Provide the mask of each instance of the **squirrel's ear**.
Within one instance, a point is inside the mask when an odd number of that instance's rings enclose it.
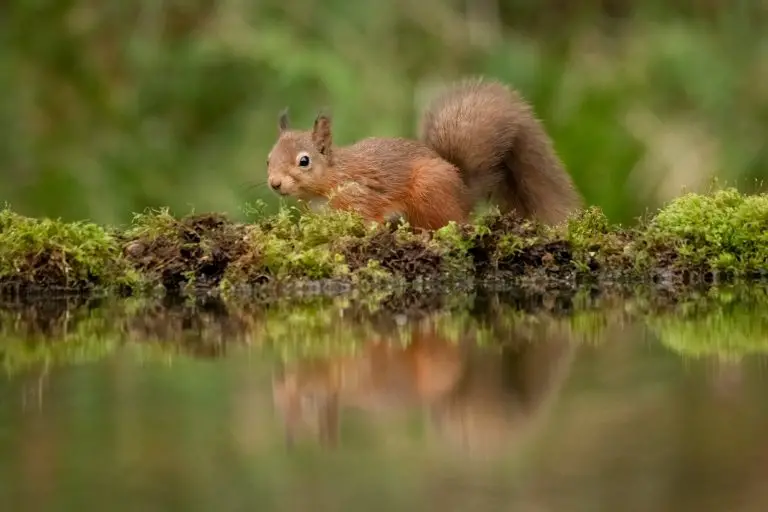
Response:
[[[331,123],[331,119],[329,115],[325,113],[320,113],[315,120],[312,135],[312,139],[319,152],[324,155],[328,156],[330,152],[332,142]]]
[[[279,117],[278,123],[279,131],[282,132],[288,129],[289,124],[288,111],[288,106],[280,112]]]

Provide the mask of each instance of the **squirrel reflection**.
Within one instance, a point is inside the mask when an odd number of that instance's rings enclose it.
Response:
[[[560,388],[569,368],[572,354],[569,330],[556,320],[521,326],[502,326],[500,321],[491,321],[493,340],[487,348],[478,345],[472,331],[461,333],[458,344],[439,334],[435,317],[410,323],[411,342],[406,346],[386,335],[365,344],[357,355],[298,361],[280,369],[273,382],[273,400],[285,424],[288,443],[292,444],[300,433],[308,434],[327,447],[339,444],[339,419],[342,409],[356,408],[371,415],[402,411],[415,407],[427,408],[434,428],[440,437],[465,450],[495,450],[499,445],[517,439],[545,410]]]

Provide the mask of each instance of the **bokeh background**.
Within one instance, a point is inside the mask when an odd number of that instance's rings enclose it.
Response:
[[[264,187],[266,155],[275,138],[277,111],[290,105],[294,123],[310,124],[318,108],[329,106],[335,117],[335,141],[346,143],[367,135],[415,135],[418,111],[433,84],[476,72],[500,78],[517,87],[534,105],[587,201],[602,207],[612,220],[626,222],[685,190],[706,190],[714,176],[747,192],[758,189],[768,167],[768,150],[765,143],[768,115],[768,0],[391,0],[135,0],[9,0],[0,4],[0,199],[22,213],[121,224],[146,207],[170,206],[175,213],[216,210],[240,217],[244,203],[262,199],[276,208],[276,200]]]

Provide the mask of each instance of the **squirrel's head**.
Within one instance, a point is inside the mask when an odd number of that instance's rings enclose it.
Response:
[[[329,186],[327,172],[332,163],[331,146],[331,120],[327,114],[321,113],[316,117],[312,130],[290,130],[287,109],[280,113],[278,125],[279,137],[269,154],[267,160],[268,183],[271,189],[279,194],[308,200],[327,194]]]

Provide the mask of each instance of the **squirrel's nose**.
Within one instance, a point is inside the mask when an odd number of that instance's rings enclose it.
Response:
[[[269,180],[269,184],[272,189],[276,191],[279,191],[281,186],[281,180],[279,179],[270,178]]]

